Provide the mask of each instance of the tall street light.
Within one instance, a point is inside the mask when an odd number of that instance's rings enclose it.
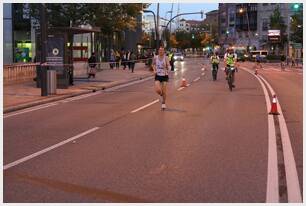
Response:
[[[46,10],[46,6],[43,2],[41,5],[40,3],[40,32],[41,50],[41,54],[40,63],[41,61],[40,68],[40,80],[41,92],[41,96],[48,96],[47,87],[47,66],[43,66],[46,62],[47,41],[47,25]]]
[[[245,12],[246,12],[247,23],[248,27],[248,49],[246,50],[249,50],[250,42],[250,29],[249,16],[247,6],[245,9],[241,7],[239,10],[239,13],[242,14]]]
[[[153,14],[155,29],[156,43],[155,47],[156,45],[156,51],[158,50],[159,46],[159,35],[157,26],[156,17],[155,13],[153,11],[149,10],[143,10],[144,13],[151,13]]]
[[[203,18],[204,12],[202,11],[198,12],[196,12],[182,13],[175,16],[170,19],[167,23],[164,31],[166,31],[168,27],[168,26],[171,22],[173,20],[179,16],[186,15],[197,14],[201,14],[201,18]],[[170,33],[171,35],[171,32]]]

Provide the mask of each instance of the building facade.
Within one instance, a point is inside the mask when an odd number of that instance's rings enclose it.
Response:
[[[248,49],[265,49],[271,51],[275,49],[268,42],[268,31],[270,28],[270,17],[273,13],[276,8],[279,7],[280,13],[287,28],[286,34],[289,38],[290,32],[290,17],[294,14],[294,10],[291,9],[293,4],[285,3],[259,3],[237,4],[229,4],[219,3],[219,12],[218,16],[219,22],[219,44],[226,47],[229,45],[242,46]],[[290,55],[290,50],[287,45],[291,48],[290,44],[287,44],[285,50],[288,55]]]

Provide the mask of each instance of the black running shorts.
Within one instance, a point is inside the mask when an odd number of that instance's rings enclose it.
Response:
[[[168,75],[164,76],[161,76],[155,75],[155,81],[164,82],[168,82],[169,78]]]

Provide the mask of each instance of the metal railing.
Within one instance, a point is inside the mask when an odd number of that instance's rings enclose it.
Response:
[[[3,74],[3,81],[5,85],[10,84],[19,83],[28,81],[32,81],[36,76],[36,67],[40,65],[40,63],[15,63],[17,64],[4,65]],[[99,71],[107,69],[110,69],[110,64],[114,64],[113,65],[115,69],[116,62],[97,62],[96,65],[96,69]],[[147,59],[140,59],[128,61],[124,61],[124,63],[128,64],[130,62],[138,63],[142,62],[146,62],[150,59],[152,60],[152,58],[145,58]],[[88,63],[86,63],[83,69],[88,72],[89,66],[88,68]],[[123,62],[121,60],[117,62],[121,67]],[[57,65],[50,65],[44,64],[41,66],[59,66]],[[64,65],[60,65],[63,66],[74,66],[71,64],[66,64]]]
[[[38,63],[27,63],[23,64],[18,64],[4,65],[3,74],[3,80],[4,84],[17,83],[32,80],[36,75],[36,66],[40,64]]]

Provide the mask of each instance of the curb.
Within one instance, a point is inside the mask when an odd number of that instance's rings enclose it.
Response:
[[[101,86],[97,85],[89,85],[87,88],[85,87],[79,89],[86,89],[89,91],[76,92],[76,93],[64,95],[59,97],[55,97],[53,98],[36,101],[15,106],[12,106],[5,109],[3,109],[3,114],[5,114],[16,111],[32,107],[57,101],[62,100],[73,97],[91,93],[94,92],[107,89],[110,88],[128,83],[133,82],[147,78],[153,75],[152,74],[146,75],[145,75],[128,80],[122,80],[115,82],[107,83],[109,84]],[[90,90],[89,88],[90,86]]]

